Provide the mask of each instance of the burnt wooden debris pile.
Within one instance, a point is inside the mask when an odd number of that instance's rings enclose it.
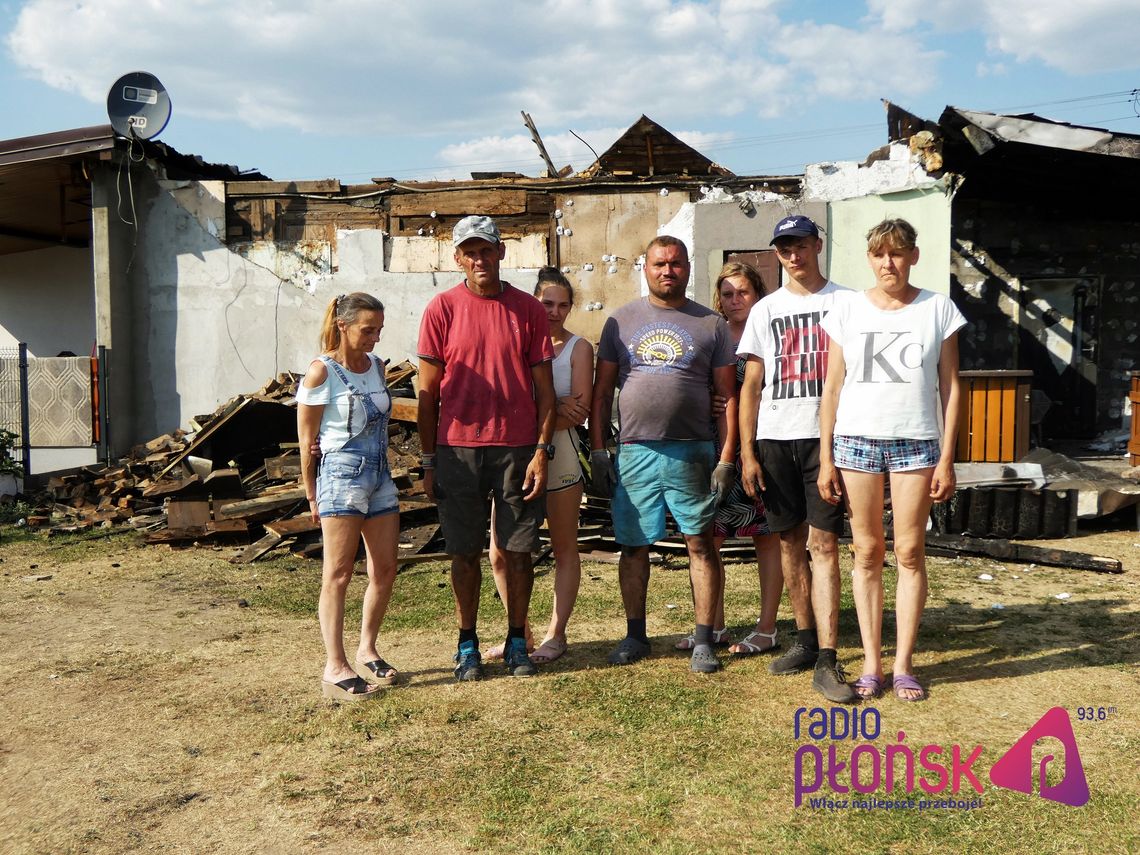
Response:
[[[310,516],[300,475],[295,396],[300,375],[284,372],[253,394],[237,396],[211,414],[192,418],[189,432],[178,430],[142,444],[112,466],[91,466],[50,478],[46,498],[27,519],[29,526],[46,527],[50,533],[69,533],[125,525],[144,532],[147,543],[173,546],[237,547],[232,562],[245,564],[285,550],[308,559],[321,557],[320,527]],[[1042,489],[1043,480],[1020,478],[1020,469],[990,483],[959,489],[950,501],[934,508],[927,544],[929,555],[982,555],[1013,562],[1031,562],[1113,573],[1123,572],[1119,561],[1077,552],[1028,545],[1015,540],[1067,537],[1075,534],[1078,515],[1078,483],[1060,480]],[[424,495],[412,381],[416,368],[405,362],[387,368],[387,380],[394,397],[389,429],[389,464],[399,492],[400,533],[399,564],[406,565],[445,559],[435,504]],[[620,548],[614,538],[608,500],[587,494],[582,501],[578,546],[585,559],[615,562]],[[651,546],[655,566],[686,568],[686,543],[670,520],[667,536]],[[753,543],[747,538],[726,541],[720,553],[728,563],[755,561]],[[552,556],[546,529],[535,562],[544,563]],[[588,446],[585,430],[580,430],[582,462],[588,473]]]
[[[28,525],[48,528],[49,534],[81,532],[97,527],[129,526],[144,532],[147,543],[176,546],[246,546],[232,559],[238,563],[253,561],[281,548],[308,557],[320,557],[320,526],[311,519],[300,474],[295,396],[300,374],[281,373],[255,393],[234,398],[213,413],[191,419],[191,432],[177,430],[138,446],[112,466],[90,466],[49,479],[46,499],[28,519]],[[416,370],[409,362],[387,368],[387,380],[393,395],[393,412],[389,427],[389,464],[400,494],[401,562],[408,563],[440,557],[431,550],[441,547],[435,506],[424,494],[420,475],[418,435],[415,428],[416,406],[411,382]]]

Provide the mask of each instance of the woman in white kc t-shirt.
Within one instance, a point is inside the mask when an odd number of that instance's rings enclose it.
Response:
[[[925,699],[925,690],[913,675],[912,658],[926,597],[925,530],[932,502],[949,499],[955,488],[953,462],[959,403],[957,332],[966,321],[946,295],[919,289],[909,283],[910,269],[919,259],[915,229],[903,219],[885,220],[868,233],[868,259],[876,280],[875,286],[837,305],[821,322],[831,339],[827,376],[820,407],[820,494],[827,502],[838,503],[846,492],[854,546],[853,591],[864,650],[863,672],[854,687],[863,698],[876,698],[887,684],[881,662],[884,538],[883,519],[885,482],[889,474],[892,501],[894,546],[898,575],[896,602],[897,641],[892,680],[894,695],[905,702]]]

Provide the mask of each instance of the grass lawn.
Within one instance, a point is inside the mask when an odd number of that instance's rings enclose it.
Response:
[[[567,655],[532,679],[509,678],[495,662],[482,683],[457,685],[450,675],[456,634],[446,566],[420,565],[400,573],[380,649],[408,678],[375,701],[333,705],[318,694],[321,653],[315,618],[319,567],[291,556],[237,568],[224,560],[228,552],[142,547],[129,535],[82,541],[7,540],[0,547],[3,710],[0,718],[0,847],[5,851],[106,851],[663,852],[1126,852],[1140,849],[1136,818],[1140,802],[1140,610],[1135,533],[1112,546],[1131,560],[1130,573],[1117,577],[975,560],[930,559],[931,592],[915,668],[931,697],[912,705],[884,696],[864,718],[882,729],[869,743],[880,753],[901,742],[917,755],[927,744],[983,751],[973,767],[984,793],[966,787],[954,799],[981,801],[973,809],[868,809],[795,806],[796,751],[803,746],[834,747],[841,762],[866,741],[794,736],[797,708],[831,707],[810,689],[810,675],[770,677],[767,656],[732,659],[720,675],[695,675],[671,645],[692,628],[686,564],[655,565],[648,606],[654,657],[630,667],[612,668],[604,659],[624,629],[614,564],[586,564]],[[1054,705],[1068,708],[1091,797],[1081,808],[991,785],[988,768]],[[755,619],[758,598],[754,567],[729,566],[726,609],[737,636]],[[840,661],[857,677],[861,661],[845,554]],[[501,639],[506,621],[487,572],[480,614],[483,647]],[[551,570],[540,567],[533,607],[538,637],[550,610]],[[786,599],[780,610],[781,641],[789,644],[792,625]],[[362,580],[349,596],[349,627],[358,617]],[[1078,708],[1105,708],[1104,719],[1079,720]],[[882,784],[865,798],[906,798]],[[1064,760],[1047,768],[1050,785],[1064,778]],[[1034,770],[1045,753],[1064,754],[1054,745],[1033,748]],[[811,797],[852,798],[824,784]],[[869,782],[869,750],[863,749],[862,782]],[[915,789],[913,799],[949,798]],[[851,784],[850,766],[836,780]]]

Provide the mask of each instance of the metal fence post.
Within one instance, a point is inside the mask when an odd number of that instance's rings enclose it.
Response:
[[[28,349],[26,343],[21,342],[18,346],[19,350],[18,364],[19,370],[21,422],[21,439],[24,474],[25,479],[32,474],[30,456],[30,413],[28,375]]]

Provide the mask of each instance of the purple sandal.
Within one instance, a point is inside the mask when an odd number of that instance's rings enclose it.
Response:
[[[873,674],[864,674],[857,679],[853,685],[854,690],[862,700],[873,700],[878,698],[881,694],[885,686],[885,682],[883,678]]]
[[[906,702],[918,702],[926,699],[926,693],[924,689],[913,675],[905,674],[893,675],[892,683],[894,694],[898,700]],[[900,695],[900,690],[908,690],[917,691],[920,693],[919,697],[913,698]]]

